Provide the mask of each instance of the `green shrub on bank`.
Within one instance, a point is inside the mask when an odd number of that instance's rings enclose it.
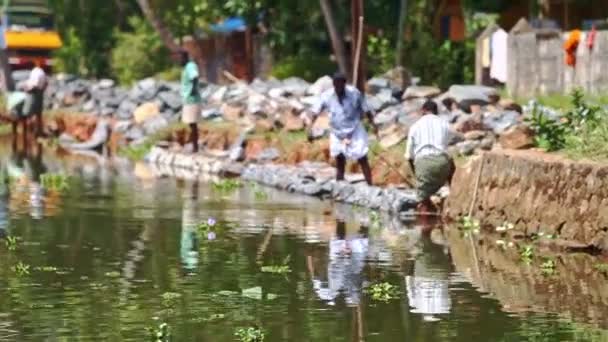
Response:
[[[608,160],[608,112],[600,106],[591,104],[586,100],[582,91],[577,89],[571,95],[569,110],[558,120],[553,120],[542,113],[536,105],[533,109],[531,117],[526,120],[537,136],[535,138],[537,146],[549,151],[558,151],[562,150],[572,158],[586,158],[596,160]]]
[[[297,55],[285,58],[275,63],[271,72],[271,75],[279,79],[284,79],[290,77],[299,77],[311,82],[312,82],[325,75],[330,75],[337,69],[337,65],[326,56]]]
[[[164,46],[160,38],[146,20],[139,17],[133,17],[128,20],[133,32],[115,32],[116,38],[116,45],[111,54],[111,70],[121,84],[130,84],[137,80],[155,75],[160,70],[166,70],[172,66],[170,55]]]

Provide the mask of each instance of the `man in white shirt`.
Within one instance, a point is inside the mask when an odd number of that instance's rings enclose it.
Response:
[[[324,92],[317,103],[312,107],[313,119],[309,126],[313,123],[322,111],[328,111],[331,131],[330,136],[330,156],[336,159],[337,180],[344,180],[346,160],[358,160],[366,181],[370,185],[372,185],[371,169],[367,157],[368,149],[368,136],[361,119],[365,113],[377,136],[378,129],[373,120],[373,115],[361,93],[355,88],[346,84],[346,78],[341,72],[334,73],[333,82],[334,88]]]
[[[43,124],[42,117],[44,92],[47,86],[47,77],[44,71],[40,66],[40,62],[37,61],[34,68],[31,71],[29,76],[22,88],[27,92],[28,95],[26,99],[23,112],[26,117],[28,117],[32,115],[36,117],[36,136],[41,136],[43,129]]]
[[[447,149],[450,135],[449,126],[447,122],[437,116],[438,111],[437,104],[431,100],[425,102],[422,108],[423,115],[410,129],[407,144],[405,156],[408,160],[417,180],[417,190],[418,210],[422,212],[428,212],[436,210],[429,198],[434,194],[444,185],[451,182],[451,179],[455,170],[453,161],[447,153]]]

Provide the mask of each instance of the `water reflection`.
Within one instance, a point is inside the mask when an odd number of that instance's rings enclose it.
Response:
[[[329,305],[335,305],[336,298],[337,299],[341,294],[347,306],[356,306],[360,303],[361,291],[364,284],[362,273],[368,253],[369,248],[368,227],[361,225],[357,234],[354,237],[346,238],[346,223],[340,220],[336,220],[335,234],[331,239],[329,243],[326,272],[314,268],[315,262],[312,256],[308,256],[308,266],[314,290],[318,297]]]
[[[433,228],[421,228],[424,232],[421,237],[418,243],[420,249],[416,256],[413,268],[413,274],[405,276],[409,305],[412,313],[421,314],[425,321],[435,321],[439,320],[438,315],[444,315],[449,313],[451,308],[451,300],[449,290],[449,280],[451,264],[448,247],[435,242],[431,238]],[[435,229],[435,236],[442,234],[442,229]]]
[[[197,227],[200,219],[199,216],[199,210],[200,204],[198,201],[199,195],[198,197],[199,190],[198,181],[194,180],[186,180],[183,192],[183,203],[182,216],[181,235],[180,252],[182,265],[187,272],[194,272],[198,265],[199,251],[199,244],[197,232]],[[180,184],[182,181],[178,181]]]

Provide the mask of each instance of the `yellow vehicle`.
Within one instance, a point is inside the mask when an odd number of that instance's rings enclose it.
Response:
[[[3,48],[7,50],[8,60],[12,70],[27,69],[31,68],[34,63],[39,62],[41,67],[48,71],[52,69],[53,62],[51,57],[54,50],[59,49],[63,44],[54,26],[53,14],[46,0],[3,0],[1,23],[2,32],[0,39]]]

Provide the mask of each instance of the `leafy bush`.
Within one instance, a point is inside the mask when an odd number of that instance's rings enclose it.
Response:
[[[65,35],[63,39],[63,46],[54,53],[55,71],[73,74],[82,75],[86,74],[85,62],[82,55],[83,48],[83,43],[76,33],[76,29],[74,27],[70,27]]]
[[[138,17],[130,17],[129,22],[133,32],[116,32],[116,45],[111,54],[111,67],[112,71],[120,83],[125,84],[130,84],[139,79],[151,76],[161,70],[166,70],[171,64],[169,51],[165,48],[161,40],[146,20]]]
[[[326,56],[321,56],[300,55],[296,56],[288,57],[276,63],[273,67],[271,75],[277,78],[282,79],[290,77],[299,77],[311,82],[325,75],[330,75],[337,69],[337,65]]]
[[[566,126],[561,122],[548,117],[539,107],[538,104],[534,103],[530,117],[525,119],[535,133],[535,141],[537,146],[548,151],[556,151],[561,149],[565,146],[566,135],[568,131]]]
[[[391,45],[391,42],[385,37],[371,35],[368,39],[367,51],[369,72],[373,75],[384,73],[394,67],[395,57],[395,51]]]

